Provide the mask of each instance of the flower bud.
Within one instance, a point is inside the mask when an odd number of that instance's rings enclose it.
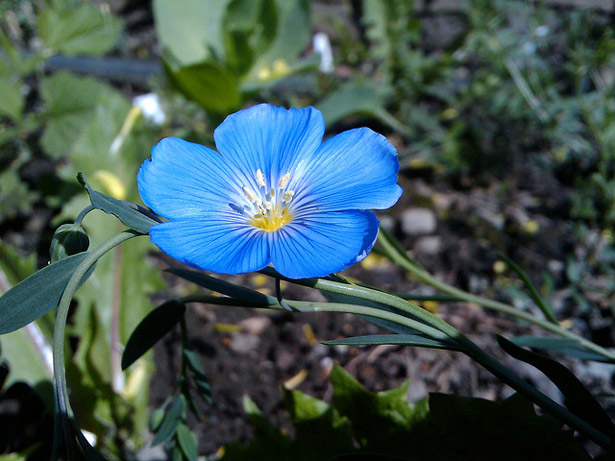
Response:
[[[87,250],[89,246],[89,239],[85,231],[81,225],[77,224],[64,224],[55,231],[50,248],[50,259],[52,263],[58,261],[67,257]]]

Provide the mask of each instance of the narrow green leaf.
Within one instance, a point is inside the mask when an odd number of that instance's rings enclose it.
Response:
[[[456,350],[461,350],[460,348],[451,343],[436,340],[418,335],[410,334],[378,334],[371,335],[351,337],[327,341],[321,341],[322,344],[329,345],[380,345],[384,344],[393,345],[403,345],[419,347],[424,347],[437,349]]]
[[[179,445],[184,455],[188,460],[193,461],[197,460],[198,443],[196,435],[184,424],[180,424],[177,428],[176,432]]]
[[[87,257],[89,253],[81,253],[66,258],[45,267],[13,287],[0,298],[0,334],[5,334],[23,327],[56,307],[72,274]]]
[[[122,369],[124,370],[149,350],[179,322],[185,311],[185,305],[181,304],[174,300],[170,300],[162,304],[150,312],[139,324],[134,330],[127,343],[122,356]]]
[[[602,355],[594,353],[581,346],[578,340],[571,338],[533,336],[517,336],[509,339],[519,347],[528,347],[533,349],[546,350],[550,350],[554,352],[585,360],[589,360],[609,363],[613,363]]]
[[[107,461],[107,459],[103,456],[94,448],[90,444],[83,434],[81,430],[76,426],[73,420],[70,420],[79,445],[85,457],[88,461]]]
[[[133,203],[118,200],[105,194],[93,190],[86,181],[81,172],[78,176],[78,180],[87,191],[90,197],[91,202],[94,207],[115,216],[125,225],[134,230],[143,234],[147,234],[150,228],[158,222],[148,215],[146,210]]]
[[[266,295],[254,290],[236,285],[207,275],[203,273],[186,269],[176,268],[170,268],[165,271],[183,278],[205,288],[234,298],[243,301],[247,302],[257,307],[266,307],[272,305],[278,305],[277,298]]]
[[[170,440],[175,433],[178,426],[185,417],[186,401],[183,395],[179,394],[175,399],[165,416],[156,435],[150,445],[155,446],[159,444]]]
[[[540,295],[530,280],[527,274],[511,259],[501,253],[498,256],[511,268],[515,271],[528,291],[533,300],[540,309],[545,317],[552,323],[557,325],[559,324],[551,307]]]
[[[201,378],[207,378],[204,369],[203,369],[199,359],[195,352],[189,349],[183,349],[183,354],[187,361],[189,367],[193,374]]]
[[[594,397],[583,384],[568,368],[556,361],[543,355],[523,349],[505,338],[498,335],[497,340],[500,346],[513,357],[531,365],[543,372],[558,388],[566,398],[566,405],[569,410],[592,425],[605,434],[611,437],[615,435],[615,425],[606,412]]]

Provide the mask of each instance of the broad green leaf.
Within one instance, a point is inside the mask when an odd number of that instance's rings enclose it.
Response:
[[[615,425],[606,412],[594,397],[578,378],[564,365],[546,356],[523,349],[498,334],[497,339],[500,346],[513,357],[535,367],[544,373],[558,388],[564,396],[566,405],[569,410],[595,427],[610,437],[615,437]]]
[[[238,108],[241,103],[241,98],[236,77],[219,65],[213,62],[204,62],[185,67],[175,68],[165,64],[165,69],[172,83],[189,99],[194,101],[209,111],[224,114]]]
[[[342,417],[332,406],[320,400],[298,391],[284,389],[284,403],[287,410],[295,427],[294,453],[309,453],[309,459],[330,459],[340,453],[349,453],[355,451],[350,423],[346,417]]]
[[[43,355],[45,352],[42,348],[44,344],[39,344],[39,348],[33,341],[32,335],[37,334],[37,341],[47,341],[36,324],[32,324],[29,328],[38,329],[37,332],[28,331],[24,328],[4,335],[0,338],[0,343],[2,351],[2,357],[6,359],[11,365],[10,372],[5,386],[8,387],[15,382],[22,381],[27,383],[33,387],[42,382],[50,381],[53,372],[47,366]]]
[[[97,169],[105,168],[109,169],[109,161],[105,160],[114,137],[119,131],[124,117],[131,106],[121,93],[106,84],[87,77],[78,77],[64,71],[60,71],[42,80],[40,90],[45,107],[47,122],[41,141],[44,150],[54,158],[71,157],[75,154],[97,158]],[[78,164],[73,167],[78,168],[86,174],[91,172]],[[84,145],[99,147],[93,152],[90,146],[83,152]]]
[[[179,268],[170,268],[165,271],[183,278],[198,285],[214,291],[248,303],[252,303],[256,307],[262,306],[277,305],[278,303],[276,298],[245,287],[238,286],[220,279],[209,276],[201,272]]]
[[[128,340],[122,356],[122,369],[126,369],[139,358],[148,351],[163,337],[176,326],[184,314],[185,310],[185,305],[181,304],[174,300],[170,300],[162,304],[149,313],[136,328]]]
[[[0,221],[9,218],[14,218],[21,214],[25,215],[31,212],[32,204],[40,195],[36,192],[30,191],[28,185],[20,179],[17,170],[12,167],[10,167],[4,171],[0,172],[0,191],[3,191],[0,195]]]
[[[158,431],[151,444],[153,446],[155,446],[171,439],[175,433],[177,428],[185,417],[186,402],[183,395],[179,394],[172,403],[163,420]]]
[[[180,424],[177,428],[176,433],[178,442],[183,454],[188,460],[192,461],[196,461],[197,457],[198,443],[196,435],[184,424]]]
[[[550,350],[554,352],[574,357],[585,360],[590,360],[611,363],[604,356],[585,349],[578,341],[572,338],[532,336],[517,336],[509,339],[510,341],[518,346],[541,350]]]
[[[0,116],[5,116],[17,122],[21,117],[24,105],[24,97],[21,89],[22,81],[0,76]]]
[[[259,74],[266,70],[275,72],[276,63],[291,68],[300,55],[308,46],[312,33],[310,19],[310,3],[306,0],[274,0],[276,14],[268,16],[266,27],[271,30],[275,30],[275,37],[269,42],[270,38],[262,43],[266,47],[266,51],[262,51],[245,79],[253,81],[258,80]]]
[[[448,342],[440,341],[422,336],[410,334],[378,334],[374,335],[351,337],[321,342],[326,345],[379,345],[383,344],[398,345],[402,345],[440,349],[453,350],[460,350],[460,348]]]
[[[56,307],[70,278],[80,263],[84,261],[88,254],[82,253],[64,259],[45,267],[13,287],[0,298],[0,334],[8,333],[23,327]]]
[[[78,174],[78,180],[87,191],[90,197],[91,202],[94,207],[106,212],[115,216],[127,226],[143,234],[147,234],[152,225],[159,223],[148,215],[148,211],[130,202],[118,200],[105,194],[99,192],[92,189],[87,182],[82,174]]]
[[[342,86],[331,93],[323,100],[316,104],[316,108],[321,110],[328,128],[347,117],[353,115],[363,115],[374,117],[378,111],[383,109],[389,96],[388,86],[384,85],[379,85],[366,81],[364,82],[350,82]]]
[[[100,56],[110,51],[118,41],[122,30],[122,24],[120,20],[93,4],[85,2],[75,8],[67,7],[59,7],[60,3],[56,2],[54,6],[41,10],[38,19],[38,31],[45,47],[53,53],[61,53],[67,55],[89,55]]]
[[[230,0],[183,0],[179,2],[175,0],[153,0],[153,10],[156,26],[156,32],[163,51],[170,54],[175,61],[181,66],[188,66],[221,56],[223,52],[222,29],[223,17]]]

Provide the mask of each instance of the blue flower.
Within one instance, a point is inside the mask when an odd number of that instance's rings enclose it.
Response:
[[[312,107],[290,110],[266,104],[261,104],[228,116],[214,132],[214,139],[219,153],[206,147],[176,138],[164,138],[153,148],[151,159],[144,162],[138,173],[139,192],[146,205],[169,221],[151,227],[150,238],[163,252],[193,267],[218,273],[235,274],[256,271],[272,264],[279,273],[290,278],[320,277],[342,270],[363,259],[373,247],[378,233],[378,221],[373,213],[365,210],[389,208],[397,201],[402,191],[396,183],[399,165],[395,148],[382,136],[366,128],[348,130],[323,142],[324,126],[322,114]]]

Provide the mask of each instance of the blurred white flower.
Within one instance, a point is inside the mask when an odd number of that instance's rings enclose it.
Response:
[[[150,93],[138,96],[133,99],[133,106],[140,108],[144,117],[157,125],[162,125],[166,119],[166,115],[161,106],[159,96],[154,93]]]
[[[319,68],[322,73],[332,73],[334,69],[333,58],[333,53],[330,41],[328,36],[324,33],[321,32],[314,35],[313,40],[313,47],[315,52],[321,55],[321,59]]]
[[[550,31],[548,26],[544,25],[540,25],[542,26],[538,26],[535,30],[535,35],[538,37],[542,37],[546,36],[549,32]]]

